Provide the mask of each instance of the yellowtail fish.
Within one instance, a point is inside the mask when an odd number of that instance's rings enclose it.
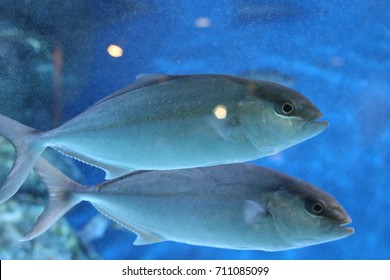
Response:
[[[0,114],[0,134],[9,140],[16,149],[17,156],[13,167],[0,191],[0,203],[6,201],[19,189],[42,151],[49,146],[65,154],[105,170],[107,179],[114,178],[128,173],[133,170],[147,169],[152,170],[164,170],[195,167],[248,161],[276,153],[316,135],[325,129],[329,123],[317,121],[323,115],[310,101],[298,92],[277,84],[224,75],[188,75],[178,76],[156,75],[141,75],[134,84],[101,100],[84,112],[55,129],[43,132],[25,126]]]
[[[30,240],[42,234],[72,207],[82,201],[89,201],[103,214],[137,234],[134,245],[149,244],[168,240],[196,245],[233,249],[275,251],[298,248],[339,239],[350,235],[354,232],[353,228],[343,227],[352,221],[341,205],[327,193],[308,183],[268,169],[248,164],[231,164],[199,168],[163,171],[136,171],[122,177],[108,181],[96,186],[86,187],[74,182],[41,158],[34,168],[47,184],[50,193],[48,204],[32,229],[23,240]]]

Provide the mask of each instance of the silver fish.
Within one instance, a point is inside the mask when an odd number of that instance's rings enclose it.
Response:
[[[335,240],[351,235],[355,229],[343,226],[350,223],[351,219],[340,204],[328,194],[320,189],[305,182],[262,167],[245,164],[233,164],[189,169],[162,171],[139,171],[90,187],[81,186],[57,170],[42,158],[34,168],[47,184],[50,196],[47,206],[32,229],[23,240],[30,240],[43,233],[72,207],[82,201],[89,201],[103,214],[137,234],[134,245],[149,244],[168,240],[197,245],[231,249],[275,251],[303,247]]]
[[[107,179],[114,178],[139,169],[163,170],[196,167],[247,161],[270,155],[317,135],[327,127],[328,123],[317,121],[323,115],[309,100],[299,93],[277,84],[224,75],[188,75],[178,76],[156,75],[143,75],[138,77],[136,83],[103,99],[84,112],[55,129],[43,132],[25,126],[0,114],[0,133],[16,147],[17,155],[14,166],[0,191],[0,203],[6,201],[19,189],[42,151],[49,146],[65,154],[105,170]]]

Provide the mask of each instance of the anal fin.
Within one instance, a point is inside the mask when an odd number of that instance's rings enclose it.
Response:
[[[61,148],[55,147],[54,149],[65,155],[89,165],[99,168],[104,170],[106,174],[105,177],[106,180],[117,178],[121,176],[125,175],[135,170],[130,168],[126,169],[119,167],[107,164],[94,159],[92,159],[86,156],[70,150],[68,150]]]
[[[126,221],[122,219],[116,215],[107,210],[102,208],[95,204],[93,204],[96,209],[101,213],[112,220],[123,226],[129,230],[135,233],[137,236],[136,240],[132,243],[135,245],[144,245],[156,243],[165,241],[168,240],[164,237],[151,231],[145,230],[137,226],[133,225],[130,221]]]
[[[166,240],[165,238],[155,233],[151,232],[144,231],[136,227],[132,226],[131,229],[129,226],[129,229],[137,234],[137,238],[136,239],[133,243],[135,245],[146,245],[155,243],[162,242]]]

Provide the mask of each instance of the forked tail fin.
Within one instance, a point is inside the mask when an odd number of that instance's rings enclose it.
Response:
[[[20,123],[5,116],[0,114],[0,135],[9,140],[14,147],[16,152],[16,158],[12,168],[0,190],[0,203],[5,202],[15,194],[26,179],[39,156],[45,148],[38,140],[38,136],[41,132]]]
[[[47,230],[74,206],[80,202],[81,202],[81,198],[76,194],[79,192],[85,191],[86,188],[77,183],[58,170],[42,157],[37,160],[34,170],[42,179],[48,187],[49,197],[48,204],[30,231],[21,241],[27,241],[35,238],[42,234]]]

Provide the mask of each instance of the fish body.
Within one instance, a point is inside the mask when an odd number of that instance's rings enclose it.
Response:
[[[23,182],[42,151],[49,145],[65,154],[105,170],[107,179],[114,178],[128,173],[135,169],[164,170],[196,167],[247,161],[273,154],[314,136],[324,130],[328,124],[316,120],[323,115],[309,100],[299,93],[290,89],[273,83],[246,79],[228,75],[188,75],[178,76],[156,75],[141,75],[134,84],[101,100],[84,112],[55,129],[45,132],[40,132],[0,115],[0,133],[13,143],[17,151],[17,158],[12,170],[0,192],[0,202],[4,202],[14,194]]]
[[[49,187],[50,199],[46,208],[31,231],[23,240],[30,240],[41,234],[74,205],[83,200],[89,201],[103,214],[137,234],[135,245],[149,244],[169,240],[190,244],[222,248],[249,250],[277,251],[308,246],[343,238],[353,233],[353,229],[344,227],[351,219],[339,203],[327,193],[316,187],[305,182],[262,167],[245,164],[232,164],[199,168],[163,171],[138,171],[93,187],[82,187],[65,176],[44,160],[40,158],[35,169]]]

